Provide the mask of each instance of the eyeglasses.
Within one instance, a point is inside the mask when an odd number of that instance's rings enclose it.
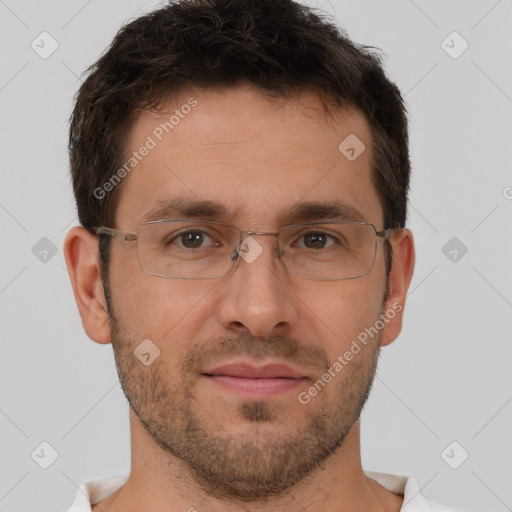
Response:
[[[239,256],[249,263],[255,260],[263,250],[253,237],[242,238],[244,234],[271,236],[277,236],[277,255],[288,273],[295,277],[317,280],[342,280],[363,277],[371,271],[376,258],[378,237],[385,239],[396,230],[377,231],[376,227],[370,223],[341,221],[333,222],[314,222],[284,226],[277,233],[267,232],[242,231],[238,228],[221,222],[202,220],[179,219],[152,221],[140,226],[135,234],[106,227],[99,227],[95,229],[97,235],[107,235],[115,237],[124,242],[136,241],[136,252],[141,269],[146,273],[155,276],[176,279],[203,279],[223,277],[232,270]]]

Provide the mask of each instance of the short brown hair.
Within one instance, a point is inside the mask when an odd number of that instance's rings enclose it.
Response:
[[[376,49],[354,44],[344,32],[325,16],[293,0],[177,0],[122,27],[103,56],[86,71],[87,77],[79,89],[71,119],[69,138],[70,169],[80,224],[92,231],[95,226],[114,226],[116,206],[122,189],[122,182],[100,200],[92,192],[102,186],[121,165],[127,136],[140,108],[155,108],[170,94],[191,87],[234,87],[242,83],[250,83],[266,93],[284,97],[307,88],[317,91],[327,112],[331,107],[351,106],[364,114],[373,133],[372,162],[373,179],[383,207],[385,228],[405,227],[410,171],[406,110],[399,89],[386,76]],[[108,267],[109,236],[100,239],[100,260]]]

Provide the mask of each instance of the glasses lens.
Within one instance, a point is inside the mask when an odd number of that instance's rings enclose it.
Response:
[[[137,253],[141,267],[147,273],[163,277],[178,278],[205,278],[220,277],[226,274],[232,268],[233,262],[230,257],[234,249],[240,241],[240,235],[237,229],[219,223],[211,222],[186,220],[176,221],[158,221],[140,226],[138,233]]]
[[[240,242],[240,233],[236,228],[212,221],[176,220],[174,221],[158,221],[141,226],[138,231],[137,253],[141,267],[147,273],[158,276],[172,278],[212,278],[225,276],[235,264],[231,256]],[[283,228],[279,233],[279,244],[283,264],[292,276],[314,279],[338,280],[362,277],[370,271],[374,263],[377,245],[374,227],[370,225],[346,222],[300,225]]]
[[[366,224],[350,223],[323,223],[305,226],[293,226],[282,229],[279,236],[279,245],[282,251],[282,258],[284,264],[291,275],[305,278],[334,280],[361,277],[367,274],[372,268],[376,253],[376,237],[374,227]]]

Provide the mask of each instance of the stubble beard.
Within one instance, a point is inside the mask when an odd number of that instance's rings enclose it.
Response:
[[[375,374],[380,347],[380,333],[346,366],[327,384],[332,390],[323,390],[306,405],[301,405],[305,419],[294,429],[285,431],[279,426],[290,413],[285,403],[277,400],[241,400],[234,414],[244,425],[243,432],[236,433],[225,428],[209,410],[215,404],[203,403],[196,395],[198,374],[189,370],[205,357],[204,348],[196,347],[185,362],[179,379],[169,374],[162,357],[145,367],[135,356],[133,351],[138,343],[120,335],[121,329],[113,310],[110,317],[113,345],[117,369],[123,390],[130,406],[143,427],[164,453],[172,456],[171,461],[180,461],[205,494],[220,499],[245,502],[260,501],[282,495],[322,466],[338,449],[360,415],[370,393]],[[254,340],[253,336],[243,336],[219,342],[225,350],[245,355],[256,352],[267,355],[297,354],[296,342],[288,337],[272,336],[263,342]],[[290,393],[292,401],[298,399]]]

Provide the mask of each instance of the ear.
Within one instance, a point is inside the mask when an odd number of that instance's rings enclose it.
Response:
[[[389,287],[384,309],[387,314],[388,321],[382,334],[382,341],[381,345],[385,346],[393,342],[398,336],[402,328],[402,322],[407,292],[412,278],[415,261],[415,255],[414,242],[412,232],[408,229],[403,229],[392,235],[389,239],[392,247],[392,266],[389,278]]]
[[[111,342],[111,334],[108,319],[108,312],[101,279],[98,255],[98,238],[82,227],[74,227],[68,232],[64,244],[64,254],[76,303],[78,307],[84,329],[89,337],[97,343],[106,344]]]

